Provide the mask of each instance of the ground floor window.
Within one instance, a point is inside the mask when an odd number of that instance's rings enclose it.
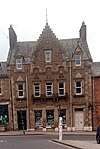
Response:
[[[58,111],[58,115],[62,117],[62,124],[66,124],[66,109],[61,109],[59,110]]]
[[[48,126],[52,126],[54,122],[54,110],[47,110],[46,113],[46,125]]]
[[[0,124],[5,124],[9,122],[8,111],[8,105],[0,105]]]
[[[35,117],[35,124],[38,126],[42,126],[43,125],[42,120],[42,110],[36,110],[38,111],[34,111]]]

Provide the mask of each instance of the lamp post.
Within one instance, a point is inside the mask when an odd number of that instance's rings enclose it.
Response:
[[[62,119],[60,111],[61,108],[61,104],[58,104],[57,106],[59,110],[59,141],[63,140],[62,139]]]

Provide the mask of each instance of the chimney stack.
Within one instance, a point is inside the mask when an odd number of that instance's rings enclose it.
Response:
[[[9,32],[9,39],[10,49],[14,49],[15,45],[16,47],[17,40],[17,36],[12,26],[13,25],[10,25]]]
[[[82,42],[86,41],[87,39],[86,40],[87,36],[86,33],[87,35],[86,30],[86,26],[84,21],[83,20],[82,25],[80,29],[80,38]]]

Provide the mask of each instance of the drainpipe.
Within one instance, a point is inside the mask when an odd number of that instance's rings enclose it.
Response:
[[[71,131],[72,129],[72,75],[71,64],[71,60],[70,62],[70,112],[71,122],[70,126],[71,124]]]
[[[27,130],[29,130],[29,120],[30,122],[29,115],[29,108],[28,110],[29,106],[29,102],[28,91],[28,79],[26,74],[26,91],[27,103],[27,108],[26,106],[27,110]]]
[[[12,111],[12,117],[13,129],[14,131],[14,107],[13,94],[13,89],[12,76],[10,79],[10,93],[11,99]]]
[[[92,85],[93,83],[92,90],[92,130],[94,130],[94,116],[95,108],[94,103],[95,105],[94,98],[94,77],[91,78],[93,78]]]

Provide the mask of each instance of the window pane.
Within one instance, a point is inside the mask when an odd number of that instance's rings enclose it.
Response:
[[[18,97],[23,97],[24,95],[23,86],[24,85],[20,83],[19,85],[18,83]]]
[[[76,83],[76,87],[81,87],[81,82],[77,81]]]
[[[23,96],[23,91],[19,91],[19,96]]]
[[[23,85],[21,84],[19,84],[18,87],[19,90],[23,90]]]
[[[76,65],[80,65],[81,63],[81,55],[75,55],[75,61]]]
[[[51,51],[47,50],[46,52],[45,50],[45,56],[46,62],[51,62]]]
[[[59,95],[64,95],[65,93],[64,82],[60,82],[59,85],[58,91]]]
[[[16,59],[16,68],[18,69],[22,69],[22,59]]]
[[[76,94],[82,94],[82,82],[80,81],[76,81]]]
[[[1,125],[4,121],[5,119],[5,122],[9,123],[7,122],[9,122],[8,111],[8,105],[0,105],[0,123]]]
[[[46,94],[47,96],[51,96],[52,94],[52,83],[46,83]]]
[[[40,110],[36,111],[34,111],[35,117],[35,122],[36,126],[42,126],[43,125],[42,120],[42,110],[38,111]]]
[[[51,126],[54,122],[54,110],[47,110],[46,113],[46,124]]]
[[[34,84],[34,95],[36,96],[40,96],[40,84],[38,83],[36,84]]]
[[[64,83],[59,83],[59,88],[64,88]]]

